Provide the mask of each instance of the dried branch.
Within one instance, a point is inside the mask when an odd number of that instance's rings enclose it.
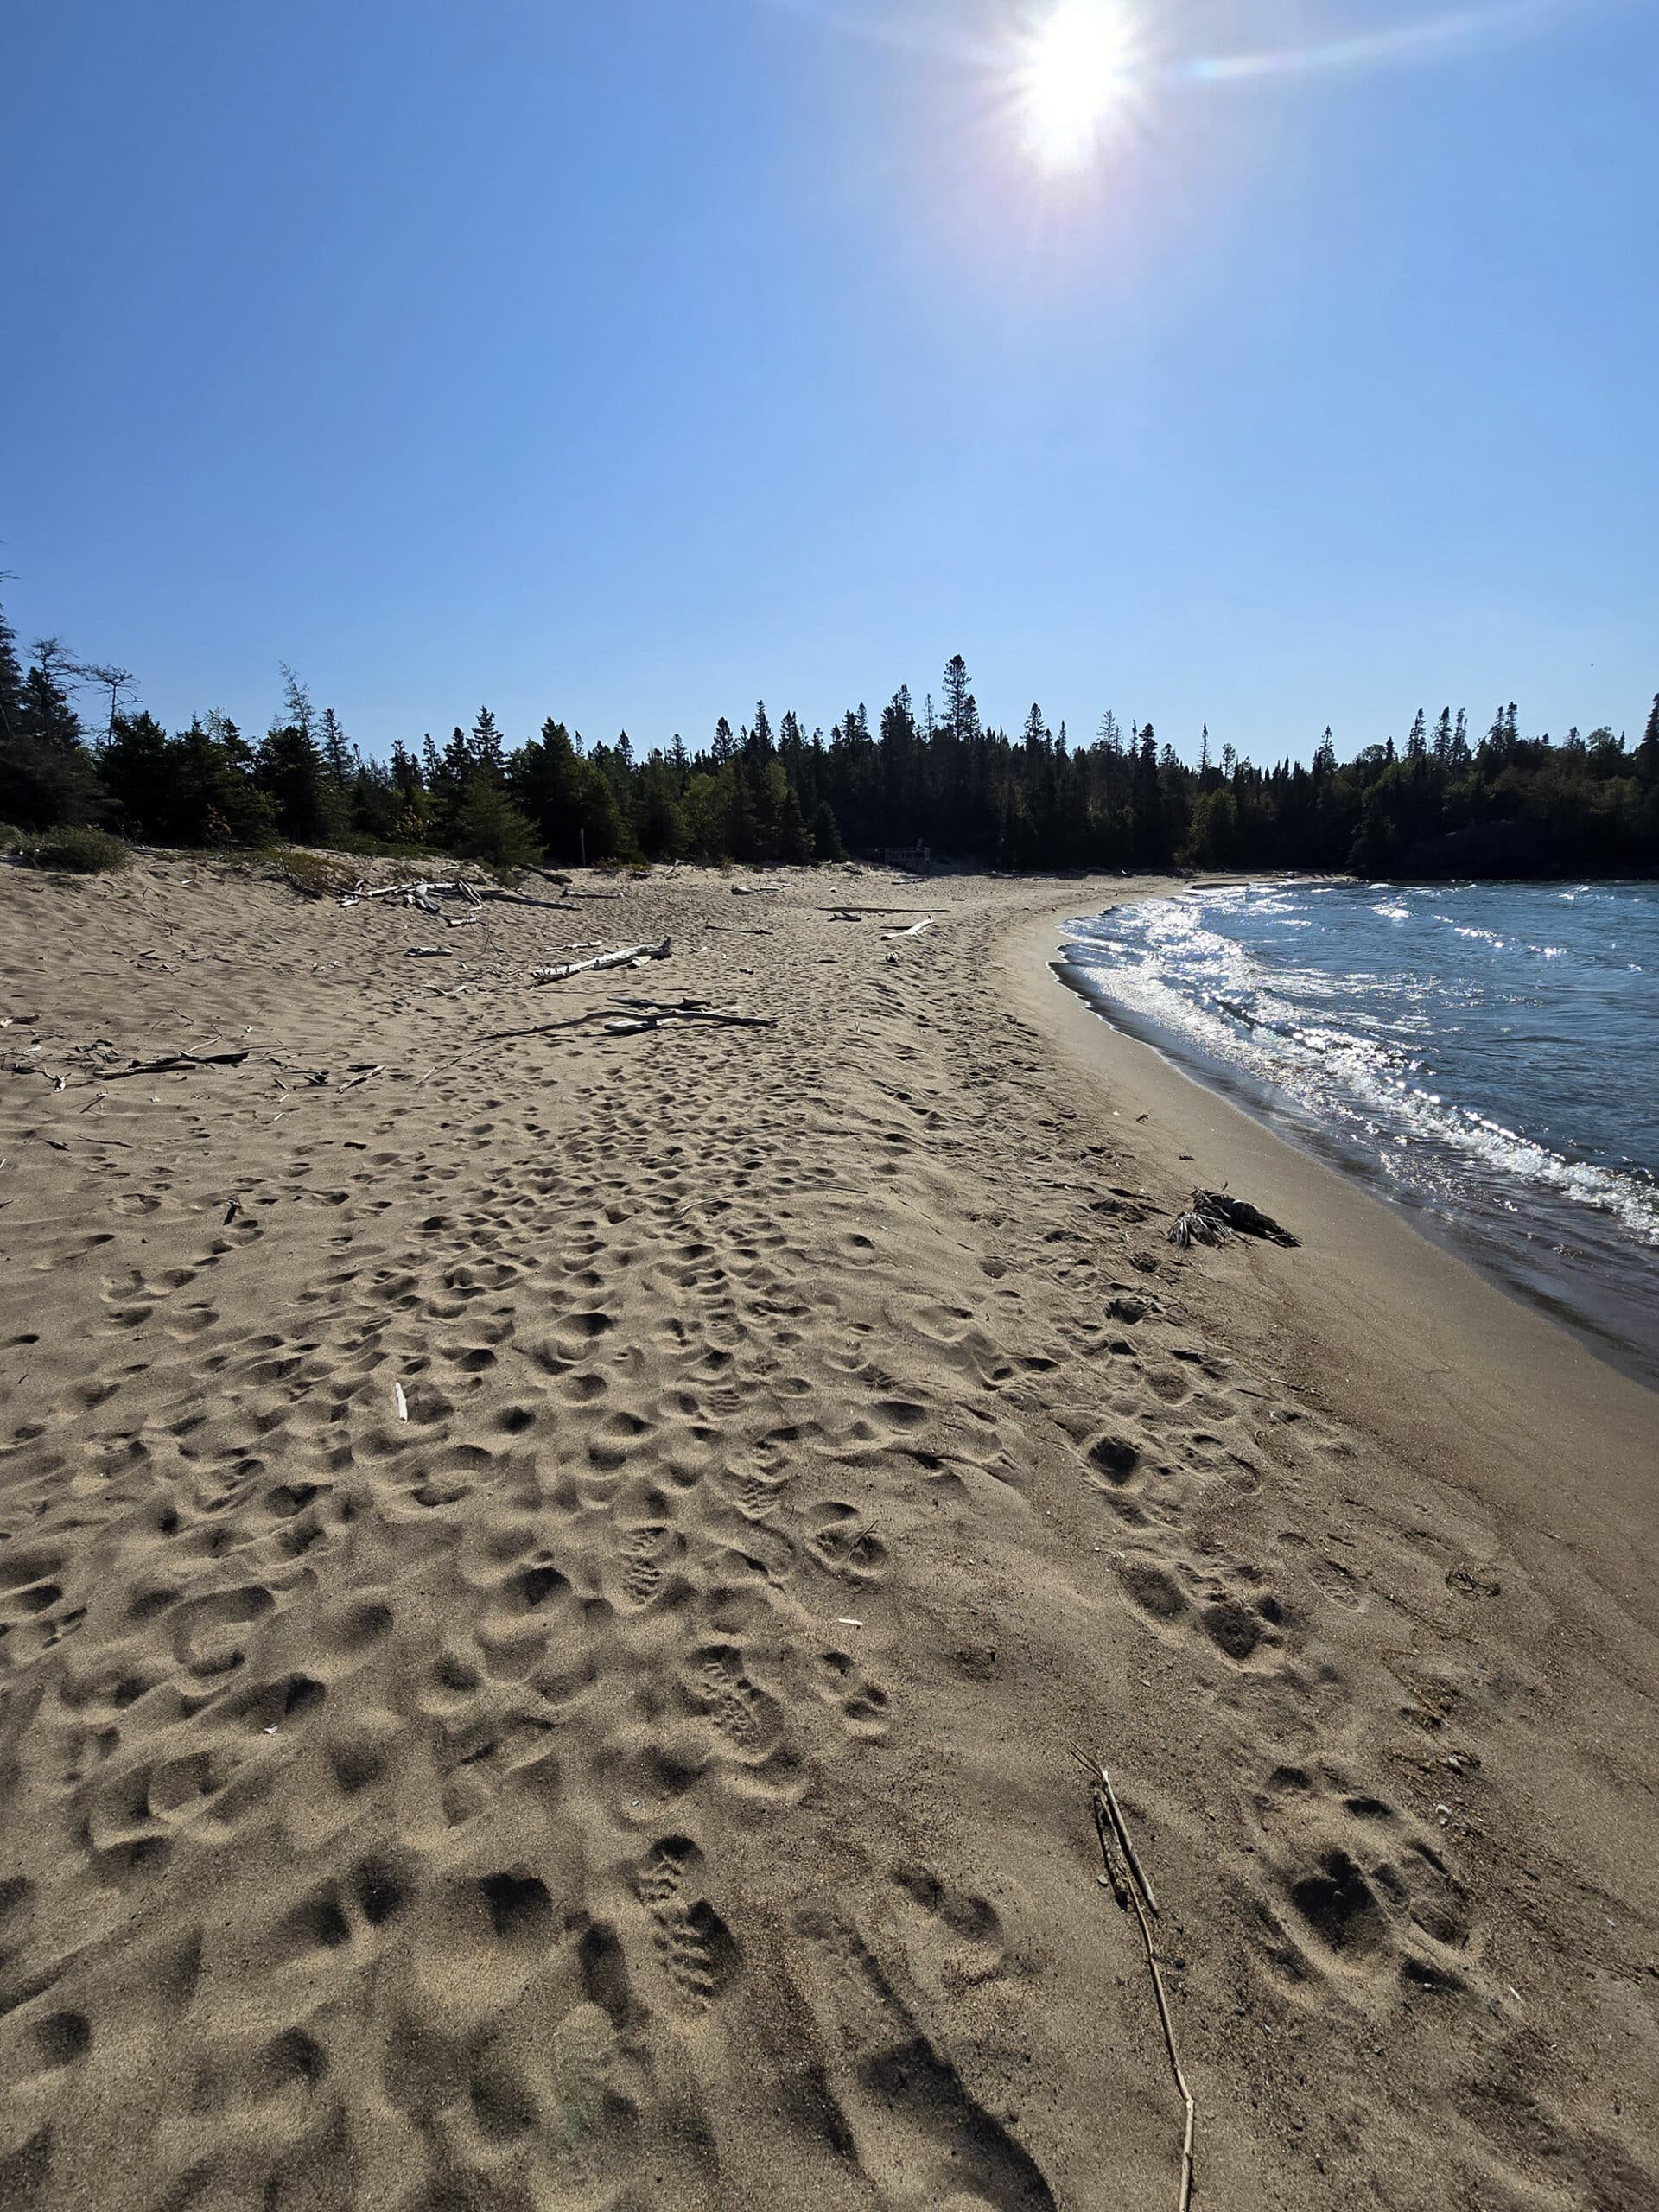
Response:
[[[1189,2212],[1193,2189],[1196,2106],[1179,2060],[1168,2002],[1148,1915],[1160,1912],[1156,1898],[1133,1846],[1108,1770],[1103,1764],[1073,1746],[1073,1755],[1091,1777],[1091,1803],[1106,1871],[1101,1881],[1112,1888],[1120,1907],[1133,1907],[1141,1934],[1172,2073],[1185,2110],[1179,2212]],[[1121,1850],[1132,1879],[1125,1880],[1114,1855],[1113,1841]]]
[[[168,1055],[155,1061],[134,1064],[124,1069],[100,1071],[99,1080],[106,1081],[218,1065],[240,1065],[251,1057],[248,1048],[226,1052],[198,1054],[183,1052]]]

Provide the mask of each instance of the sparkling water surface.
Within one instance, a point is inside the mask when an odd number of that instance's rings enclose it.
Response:
[[[1659,1386],[1659,887],[1650,884],[1387,886],[1300,882],[1193,887],[1173,898],[1131,903],[1071,924],[1065,976],[1112,1019],[1403,1205],[1513,1292],[1545,1306],[1628,1370]]]

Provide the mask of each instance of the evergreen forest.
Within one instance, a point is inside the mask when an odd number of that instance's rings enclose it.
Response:
[[[755,865],[823,861],[924,844],[936,861],[1015,869],[1299,869],[1404,878],[1655,875],[1659,873],[1659,696],[1636,744],[1606,728],[1523,736],[1515,704],[1502,705],[1477,734],[1465,713],[1418,711],[1404,740],[1370,743],[1344,761],[1327,728],[1306,765],[1289,757],[1262,766],[1201,734],[1197,765],[1182,760],[1153,728],[1103,714],[1092,740],[1075,743],[1034,704],[1016,734],[984,724],[961,656],[945,668],[938,706],[900,688],[873,721],[863,703],[846,709],[827,732],[760,704],[736,728],[722,716],[706,743],[637,749],[627,735],[589,746],[558,719],[512,744],[487,707],[441,743],[429,734],[380,760],[363,758],[333,709],[315,709],[304,683],[285,669],[280,708],[257,739],[217,712],[169,732],[138,705],[128,671],[74,659],[57,639],[41,639],[26,657],[0,613],[0,817],[15,843],[29,835],[86,824],[148,845],[233,849],[283,842],[370,852],[448,852],[498,866],[692,860]]]

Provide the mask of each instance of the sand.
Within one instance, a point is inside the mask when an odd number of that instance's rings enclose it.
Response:
[[[683,868],[558,913],[498,906],[456,927],[388,904],[346,910],[199,859],[155,859],[111,880],[0,879],[0,2208],[894,2208],[894,2212],[1175,2208],[1181,2123],[1137,1928],[1107,1889],[1076,1744],[1108,1763],[1158,1897],[1170,2012],[1197,2103],[1200,2205],[1649,2209],[1659,2201],[1659,1655],[1654,1586],[1656,1401],[1357,1192],[1105,1027],[1047,972],[1064,917],[1144,887],[961,878],[912,888],[862,870],[771,877],[763,898]],[[476,1039],[606,1006],[620,994],[703,996],[777,1017],[777,1027]],[[1163,1231],[1190,1184],[1230,1180],[1305,1240],[1178,1255]],[[669,934],[670,962],[533,989],[531,964]],[[112,1081],[130,1059],[247,1047],[245,1063]],[[920,938],[823,912],[836,897],[936,916]]]

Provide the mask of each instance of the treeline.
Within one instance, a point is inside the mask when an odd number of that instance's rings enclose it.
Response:
[[[1354,869],[1377,876],[1659,874],[1659,696],[1635,748],[1608,729],[1522,738],[1513,703],[1472,740],[1465,713],[1418,714],[1402,747],[1391,738],[1341,763],[1327,728],[1307,766],[1287,760],[1262,768],[1202,737],[1198,766],[1184,764],[1148,725],[1122,728],[1108,712],[1091,743],[1075,746],[1033,705],[1018,736],[984,726],[961,657],[945,669],[940,707],[899,690],[873,723],[861,703],[810,735],[792,711],[774,724],[763,703],[738,729],[722,717],[707,747],[690,752],[680,739],[639,756],[627,736],[592,747],[551,718],[536,738],[511,748],[487,707],[441,745],[395,746],[389,761],[365,760],[330,708],[316,712],[303,684],[285,670],[283,708],[257,742],[218,713],[172,734],[132,704],[126,671],[74,662],[55,639],[38,641],[27,669],[0,614],[0,821],[26,831],[92,823],[136,841],[177,846],[248,846],[283,840],[366,850],[449,851],[499,865],[674,859],[799,863],[925,843],[937,857],[1012,868]],[[79,705],[91,691],[100,702],[92,729]]]

